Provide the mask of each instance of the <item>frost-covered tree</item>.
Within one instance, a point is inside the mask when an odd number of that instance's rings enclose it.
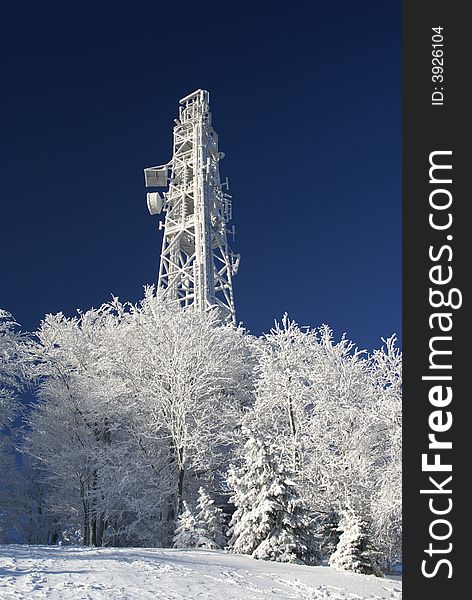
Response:
[[[281,324],[276,323],[274,328],[257,344],[258,360],[254,410],[246,416],[249,426],[261,430],[271,437],[278,446],[281,460],[294,471],[304,490],[304,495],[316,499],[318,505],[311,508],[328,513],[341,506],[349,494],[360,494],[360,487],[370,488],[364,477],[365,453],[359,446],[364,443],[359,431],[372,407],[373,387],[365,353],[361,352],[344,336],[336,343],[329,328],[324,325],[318,329],[301,328],[285,315]]]
[[[372,523],[371,538],[386,559],[397,552],[401,529],[400,499],[398,493],[401,471],[401,354],[395,346],[395,337],[389,338],[381,349],[370,355],[360,350],[345,336],[335,342],[331,329],[324,325],[317,329],[301,328],[286,317],[256,344],[258,360],[254,410],[247,414],[245,420],[249,426],[263,432],[275,442],[281,461],[294,470],[302,493],[312,510],[320,515],[319,522],[326,522],[330,515],[341,511],[347,502],[354,501],[363,517]],[[337,536],[330,533],[331,541],[323,547],[324,553],[330,553]]]
[[[118,333],[127,324],[121,306],[114,304],[92,310],[70,319],[61,315],[47,315],[38,331],[34,355],[38,402],[30,414],[26,449],[35,461],[45,491],[47,508],[60,528],[74,523],[81,528],[85,544],[100,545],[107,543],[122,544],[161,543],[162,519],[169,501],[166,495],[166,457],[152,440],[145,445],[136,433],[140,425],[132,406],[133,397],[125,383],[126,373],[115,371],[110,357],[116,350],[120,337]]]
[[[24,513],[28,503],[27,496],[28,482],[17,467],[14,450],[16,444],[17,428],[15,421],[19,414],[18,392],[23,388],[27,378],[27,350],[28,342],[26,337],[18,331],[18,325],[10,313],[0,308],[0,541],[6,542],[11,541],[10,536],[19,531],[29,518]]]
[[[314,389],[320,376],[320,359],[322,351],[317,341],[316,331],[306,329],[302,329],[285,314],[281,323],[276,322],[274,328],[260,339],[256,347],[258,351],[258,360],[256,374],[256,398],[253,412],[248,418],[257,423],[257,428],[261,429],[275,441],[277,441],[284,456],[284,461],[297,475],[302,475],[304,463],[304,451],[307,441],[308,425],[313,407]]]
[[[318,329],[318,343],[322,351],[318,369],[320,376],[313,389],[314,395],[313,410],[309,424],[309,443],[306,449],[308,457],[306,472],[307,479],[316,483],[317,489],[323,492],[318,495],[323,503],[322,509],[327,513],[341,508],[350,496],[363,497],[368,504],[370,484],[367,478],[369,459],[369,449],[362,432],[366,422],[370,417],[373,406],[373,391],[367,366],[368,362],[365,352],[359,350],[344,335],[338,343],[333,340],[332,332],[326,325]]]
[[[371,370],[377,399],[375,411],[376,419],[371,428],[376,433],[374,446],[375,460],[375,467],[373,475],[375,492],[372,502],[371,516],[375,543],[383,555],[388,570],[397,562],[401,562],[402,526],[402,500],[401,496],[402,478],[402,355],[396,344],[396,336],[384,340],[384,344],[380,349],[373,352],[371,359]]]
[[[339,525],[340,518],[336,510],[332,510],[326,514],[320,515],[320,517],[317,524],[320,532],[321,548],[321,552],[324,558],[328,559],[335,551],[340,538]]]
[[[191,548],[214,549],[221,548],[224,543],[222,528],[223,523],[221,510],[216,505],[202,486],[198,491],[198,499],[195,512],[192,510],[186,501],[183,502],[183,509],[177,520],[177,526],[173,538],[173,546],[179,548]]]
[[[230,522],[229,537],[229,545],[232,551],[240,553],[250,554],[255,558],[284,562],[316,563],[320,554],[311,529],[312,521],[303,501],[300,497],[296,483],[292,481],[288,472],[277,463],[276,455],[266,442],[251,435],[245,445],[245,463],[239,468],[232,467],[229,474],[228,481],[235,491],[231,501],[237,506]]]
[[[34,355],[38,400],[29,417],[30,432],[27,438],[27,450],[34,459],[46,490],[50,511],[69,525],[72,515],[80,515],[85,543],[92,545],[101,545],[106,516],[96,507],[100,496],[100,477],[104,452],[110,438],[114,420],[109,418],[113,410],[109,392],[109,383],[100,378],[96,368],[105,329],[105,316],[99,311],[93,310],[69,320],[61,314],[47,316],[37,333],[37,343]]]
[[[81,525],[85,544],[164,544],[170,542],[173,521],[186,495],[193,494],[194,484],[202,475],[209,481],[224,467],[237,440],[237,425],[250,393],[251,382],[246,339],[242,330],[219,324],[215,314],[202,314],[162,304],[156,298],[152,289],[148,289],[143,301],[137,305],[122,304],[117,300],[69,319],[61,314],[47,316],[36,334],[37,342],[32,352],[35,369],[38,402],[30,414],[26,449],[35,462],[46,490],[49,510],[62,525],[71,525],[74,516]]]
[[[173,545],[177,548],[198,548],[199,544],[202,539],[201,533],[198,529],[198,523],[195,515],[190,508],[188,504],[184,500],[183,505],[183,509],[177,520],[177,526],[173,538]]]
[[[362,468],[363,453],[358,451],[356,431],[371,407],[372,387],[363,353],[356,350],[353,344],[344,337],[336,344],[333,340],[331,331],[326,325],[318,329],[301,328],[285,315],[281,324],[277,323],[270,333],[264,336],[258,346],[258,362],[254,411],[248,414],[246,420],[249,426],[262,431],[273,439],[279,449],[280,459],[294,471],[306,497],[314,499],[313,510],[328,513],[340,507],[348,494],[355,493],[352,489],[363,485]]]
[[[27,365],[26,356],[26,337],[17,331],[18,325],[10,313],[0,308],[0,431],[4,434],[0,438],[0,444],[8,439],[7,433],[4,428],[8,428],[12,421],[17,410],[16,397],[18,391],[24,383],[26,378]]]
[[[53,542],[67,528],[79,529],[86,545],[171,545],[176,516],[184,514],[184,502],[195,507],[200,483],[217,488],[230,462],[242,465],[233,469],[235,514],[230,537],[233,550],[276,560],[312,561],[319,544],[308,533],[350,504],[361,519],[369,523],[370,541],[382,555],[382,564],[395,562],[400,555],[401,513],[398,492],[401,479],[401,358],[393,337],[370,355],[359,350],[344,336],[337,342],[328,326],[313,329],[300,327],[285,316],[268,334],[256,340],[242,329],[220,323],[214,311],[204,314],[159,302],[152,288],[147,288],[143,300],[136,304],[122,303],[117,299],[69,319],[63,315],[47,315],[30,343],[16,333],[12,317],[3,312],[0,321],[0,386],[3,396],[4,423],[11,422],[15,388],[27,372],[34,380],[37,400],[28,412],[23,448],[32,475],[16,479],[16,495],[31,498],[27,512],[38,533],[30,540]],[[213,527],[218,519],[216,514],[198,517],[196,527],[207,540],[194,543],[221,546]],[[331,553],[338,534],[331,529],[320,542],[324,554]],[[244,425],[258,434],[253,440],[250,461],[241,431]],[[304,521],[307,509],[312,516]]]
[[[223,533],[223,525],[224,525],[222,512],[220,508],[216,506],[214,502],[204,488],[200,487],[198,491],[197,512],[197,527],[200,534],[200,539],[197,547],[213,549],[222,548],[225,544],[225,539]]]
[[[329,557],[329,565],[335,568],[366,574],[374,574],[378,576],[382,575],[377,563],[377,554],[372,548],[367,530],[368,528],[367,524],[352,508],[348,507],[343,512],[339,525],[340,537],[335,552]]]
[[[229,458],[228,450],[237,440],[237,425],[241,418],[242,407],[247,403],[251,386],[250,369],[251,365],[247,341],[242,329],[220,324],[216,312],[202,313],[164,304],[158,301],[152,288],[147,288],[143,302],[131,307],[120,330],[114,352],[109,354],[110,368],[119,373],[129,391],[128,402],[133,408],[140,425],[140,438],[144,445],[150,440],[166,447],[170,475],[174,480],[174,514],[180,512],[186,493],[186,484],[191,484],[195,474],[203,475],[207,478],[219,469],[223,469]]]

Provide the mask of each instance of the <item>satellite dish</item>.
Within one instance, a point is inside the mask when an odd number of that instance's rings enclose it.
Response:
[[[164,205],[164,200],[158,192],[148,192],[147,195],[147,206],[149,211],[151,215],[155,215],[161,213]]]

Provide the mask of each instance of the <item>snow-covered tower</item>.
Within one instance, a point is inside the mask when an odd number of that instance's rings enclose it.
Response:
[[[185,306],[193,306],[198,312],[218,308],[222,321],[235,323],[235,311],[232,284],[232,279],[238,269],[239,255],[232,254],[227,243],[227,224],[231,219],[231,197],[228,193],[228,180],[221,185],[219,171],[219,162],[225,155],[218,150],[218,137],[211,124],[211,114],[209,108],[209,92],[199,89],[180,100],[179,113],[173,132],[173,157],[169,163],[144,169],[146,187],[155,188],[168,187],[168,191],[161,193],[154,191],[147,193],[148,208],[152,216],[166,211],[165,221],[159,223],[159,228],[164,230],[158,282],[158,297]]]

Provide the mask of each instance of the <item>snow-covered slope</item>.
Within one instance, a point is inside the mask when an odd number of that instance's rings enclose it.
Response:
[[[319,600],[401,599],[401,581],[335,571],[328,567],[311,567],[258,561],[246,556],[228,554],[222,551],[163,549],[58,547],[9,545],[0,547],[0,599],[5,600],[21,599],[76,600],[132,600],[247,600],[272,599]]]

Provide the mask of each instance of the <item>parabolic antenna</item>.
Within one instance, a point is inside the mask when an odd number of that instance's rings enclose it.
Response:
[[[155,215],[161,213],[164,205],[164,200],[158,192],[147,192],[147,206],[149,211],[151,215]]]

